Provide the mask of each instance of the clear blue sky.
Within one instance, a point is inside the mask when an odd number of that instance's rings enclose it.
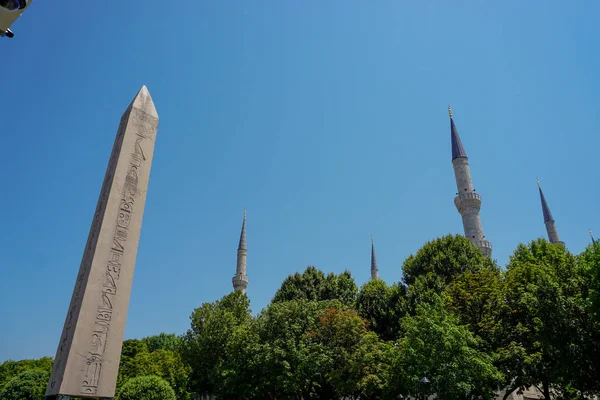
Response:
[[[402,261],[432,237],[463,231],[453,200],[456,190],[452,167],[447,106],[449,102],[470,161],[475,188],[483,196],[482,223],[498,262],[504,266],[518,243],[546,235],[535,180],[539,176],[562,239],[577,254],[589,243],[588,226],[600,233],[598,172],[600,65],[600,4],[596,1],[418,1],[184,1],[182,7],[155,0],[115,2],[66,1],[60,10],[52,2],[36,1],[14,25],[15,39],[1,41],[2,145],[0,149],[0,222],[1,311],[0,360],[54,356],[120,115],[143,83],[147,85],[161,116],[125,335],[127,339],[165,332],[184,333],[192,310],[231,291],[243,208],[248,208],[248,290],[254,313],[265,307],[285,276],[313,264],[329,273],[349,269],[360,286],[369,276],[370,234],[374,234],[381,277],[390,283],[400,279]]]

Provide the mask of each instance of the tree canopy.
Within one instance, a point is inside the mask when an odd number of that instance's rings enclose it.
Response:
[[[50,372],[37,368],[33,368],[21,372],[8,381],[0,390],[0,400],[43,400],[50,376]]]
[[[182,335],[162,333],[140,339],[128,339],[123,344],[117,387],[118,399],[166,399],[189,400],[208,394],[220,399],[299,399],[380,399],[415,398],[426,393],[447,400],[487,400],[528,387],[538,387],[543,399],[582,400],[600,392],[600,245],[595,242],[576,257],[562,246],[539,239],[517,247],[505,269],[501,269],[462,236],[448,235],[429,242],[404,261],[402,281],[390,284],[379,279],[367,281],[359,289],[349,272],[327,274],[313,266],[285,278],[268,306],[253,317],[248,297],[242,292],[232,292],[213,302],[207,302],[191,312],[189,329]],[[0,365],[0,399],[37,399],[43,395],[52,363],[50,357],[37,360],[7,361]],[[420,383],[425,376],[429,384]]]
[[[159,376],[141,376],[132,378],[127,381],[119,391],[115,400],[177,400],[176,394],[166,381],[158,377]]]
[[[322,271],[311,265],[301,274],[297,273],[289,276],[285,279],[273,298],[272,302],[278,302],[303,299],[311,301],[329,300],[336,299],[347,305],[353,305],[356,299],[358,289],[356,284],[349,271],[345,271],[338,275],[331,273],[327,275]]]

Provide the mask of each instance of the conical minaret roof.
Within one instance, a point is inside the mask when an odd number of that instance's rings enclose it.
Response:
[[[376,255],[374,247],[374,239],[372,235],[371,238],[372,245],[371,254],[371,275],[373,279],[379,278],[378,277],[378,268],[376,259]]]
[[[239,243],[238,250],[247,250],[246,231],[246,210],[244,210],[244,216],[241,231]]]
[[[448,110],[450,119],[451,127],[451,136],[452,156],[452,160],[462,157],[467,157],[466,151],[465,151],[463,146],[455,124],[453,120],[452,110],[450,106],[448,106]]]
[[[544,222],[553,221],[553,218],[548,205],[547,203],[540,184],[539,180],[537,180],[538,187],[540,196],[543,214],[544,220]]]

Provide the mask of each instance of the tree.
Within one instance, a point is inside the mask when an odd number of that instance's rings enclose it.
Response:
[[[354,307],[358,291],[358,288],[349,270],[346,270],[338,275],[331,273],[328,274],[327,279],[327,283],[325,287],[325,292],[322,300],[339,300],[343,305]]]
[[[366,282],[361,288],[356,300],[356,309],[361,317],[365,318],[368,322],[371,329],[383,340],[392,340],[397,339],[400,328],[399,320],[407,313],[406,294],[406,287],[400,284],[395,284],[389,287],[383,280],[377,279]]]
[[[0,393],[0,400],[43,400],[50,376],[50,372],[39,369],[29,369],[18,374],[5,384]]]
[[[498,269],[498,267],[466,238],[460,235],[448,235],[429,242],[419,249],[415,255],[410,255],[405,261],[403,265],[403,280],[405,284],[409,285],[413,284],[418,277],[432,273],[442,279],[445,284],[449,284],[457,275],[467,271],[478,271],[484,269]]]
[[[140,376],[127,381],[120,390],[117,395],[117,400],[177,400],[176,394],[166,381],[156,376]]]
[[[258,386],[265,376],[258,366],[258,356],[261,350],[261,346],[254,320],[249,323],[238,325],[233,330],[227,342],[225,349],[225,354],[221,368],[221,374],[223,381],[221,394],[228,394],[227,398],[236,399],[250,399],[257,398]]]
[[[460,325],[458,319],[446,310],[445,300],[440,296],[434,295],[434,299],[429,302],[418,305],[414,316],[407,316],[402,319],[402,328],[405,333],[398,343],[397,350],[397,358],[394,364],[394,384],[390,386],[392,398],[399,392],[413,396],[420,394],[419,381],[424,375],[431,381],[431,392],[436,394],[438,398],[449,400],[480,399],[493,399],[494,391],[503,377],[493,364],[492,358],[484,352],[478,350],[478,339],[464,326]]]
[[[149,353],[159,349],[171,351],[177,351],[179,345],[181,341],[181,338],[174,334],[161,333],[158,335],[150,336],[142,339],[141,342],[145,343]]]
[[[191,327],[182,338],[181,351],[183,361],[190,367],[190,388],[196,393],[220,394],[224,389],[224,382],[222,372],[222,368],[226,355],[226,349],[234,331],[239,326],[250,323],[251,319],[248,298],[243,292],[235,291],[212,303],[205,303],[194,311],[190,317]]]
[[[445,282],[444,278],[438,275],[434,272],[428,272],[425,274],[419,275],[406,290],[406,307],[409,314],[414,315],[418,306],[425,303],[431,303],[444,292],[448,284]]]
[[[306,299],[312,301],[332,300],[336,299],[349,306],[353,306],[355,301],[358,290],[349,270],[337,275],[331,273],[326,276],[322,271],[313,266],[308,266],[302,274],[296,273],[287,277],[283,282],[280,288],[276,293],[272,301],[273,303],[285,301]]]
[[[490,353],[500,346],[499,342],[503,336],[502,325],[502,316],[506,309],[503,302],[504,289],[502,275],[498,270],[485,269],[478,271],[468,271],[457,276],[454,280],[445,290],[448,300],[448,306],[451,312],[457,316],[461,324],[466,325],[473,334],[480,339],[480,349]]]
[[[149,352],[146,343],[137,339],[129,339],[123,341],[118,375],[117,380],[117,390],[129,379],[136,376],[134,360],[137,354]]]
[[[600,241],[595,241],[587,247],[577,258],[577,261],[585,277],[589,290],[589,300],[590,304],[589,309],[592,316],[595,322],[600,324]]]
[[[0,389],[13,378],[22,372],[33,369],[36,369],[46,371],[50,373],[52,368],[53,362],[52,358],[48,357],[43,357],[39,359],[30,359],[17,361],[9,360],[0,364]]]
[[[317,348],[323,349],[328,359],[329,370],[325,375],[325,380],[333,389],[336,398],[348,398],[379,399],[384,392],[391,367],[391,346],[379,340],[376,334],[366,329],[366,322],[353,310],[347,310],[331,307],[326,309],[317,315],[318,322],[315,328],[307,333],[306,338],[310,342],[318,344]]]
[[[500,365],[513,387],[539,385],[545,399],[549,400],[551,391],[562,391],[574,385],[578,389],[586,391],[586,383],[589,379],[581,368],[585,364],[587,345],[587,323],[584,280],[574,256],[561,245],[548,243],[545,239],[538,239],[526,245],[520,244],[511,258],[506,270],[503,300],[509,311],[503,314],[504,336],[504,343],[499,352],[502,356]]]
[[[120,377],[122,382],[128,382],[130,379],[143,376],[157,376],[165,380],[175,392],[178,400],[189,400],[190,394],[187,390],[190,368],[183,364],[179,353],[168,350],[159,349],[152,352],[145,351],[137,353],[133,359],[125,366],[127,367],[122,373],[120,370]]]
[[[260,313],[255,322],[255,329],[258,344],[251,363],[255,369],[256,398],[267,399],[294,398],[304,399],[313,398],[334,398],[334,389],[327,380],[327,373],[331,371],[332,361],[323,345],[315,341],[307,340],[307,334],[317,327],[319,313],[330,307],[343,308],[342,303],[336,300],[324,301],[308,301],[303,299],[271,303],[267,308]]]
[[[596,240],[585,249],[577,258],[579,269],[583,275],[584,283],[587,290],[581,295],[587,297],[586,301],[587,319],[581,332],[585,343],[581,352],[581,357],[582,362],[580,366],[581,376],[581,384],[578,385],[584,393],[594,392],[596,393],[600,392],[600,366],[597,360],[600,360],[600,242]]]

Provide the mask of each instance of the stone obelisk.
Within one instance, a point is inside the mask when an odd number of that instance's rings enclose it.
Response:
[[[158,123],[158,115],[146,86],[142,87],[121,118],[106,172],[63,329],[46,393],[46,399],[66,399],[72,397],[110,399],[114,397],[128,307],[138,246]]]

